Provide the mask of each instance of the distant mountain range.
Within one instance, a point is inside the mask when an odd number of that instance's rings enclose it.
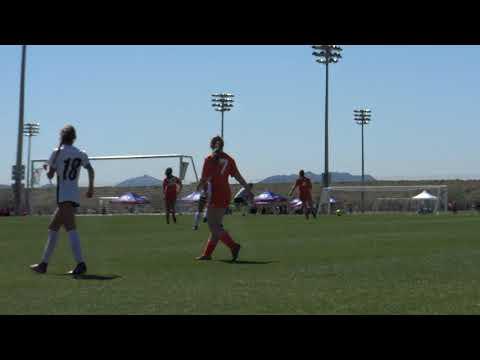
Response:
[[[160,186],[162,185],[162,181],[153,177],[148,175],[144,175],[144,176],[128,179],[114,186],[117,187],[145,187]]]
[[[148,175],[144,175],[144,176],[128,179],[119,183],[114,187],[143,187],[162,186],[163,181]],[[261,183],[292,183],[297,179],[298,175],[296,173],[291,175],[279,175],[271,176],[259,182]],[[361,176],[352,175],[348,173],[331,172],[332,182],[357,182],[361,181]],[[314,182],[322,182],[322,176],[310,172],[306,172],[306,176],[310,178]],[[369,175],[365,175],[365,181],[376,181],[373,177]]]
[[[361,175],[352,175],[349,173],[335,172],[331,173],[331,180],[333,183],[344,182],[361,182]],[[268,177],[259,183],[292,183],[298,178],[298,174],[294,174],[290,175],[277,175]],[[314,182],[322,182],[322,175],[315,174],[311,172],[306,172],[305,176],[309,178]],[[375,181],[375,178],[369,175],[365,175],[365,181]]]

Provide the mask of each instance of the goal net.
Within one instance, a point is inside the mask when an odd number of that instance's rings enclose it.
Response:
[[[447,185],[412,185],[410,186],[334,186],[323,189],[321,196],[319,211],[330,214],[337,210],[341,210],[346,213],[369,212],[427,212],[437,213],[441,211],[447,211],[448,201],[448,189]]]
[[[95,196],[91,199],[86,199],[85,194],[88,184],[87,170],[82,170],[79,181],[81,200],[81,206],[78,210],[79,213],[90,214],[139,213],[164,213],[164,206],[162,185],[166,168],[172,168],[173,174],[182,180],[183,188],[181,196],[190,190],[198,180],[198,176],[193,157],[189,155],[179,154],[162,154],[158,155],[138,155],[98,156],[88,157],[95,171]],[[51,214],[56,206],[56,178],[49,181],[46,175],[46,159],[31,160],[30,177],[30,187],[29,191],[31,214],[38,215]]]

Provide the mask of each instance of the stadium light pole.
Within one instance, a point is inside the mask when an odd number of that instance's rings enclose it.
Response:
[[[342,58],[341,52],[343,49],[336,45],[313,45],[312,47],[315,51],[312,53],[318,63],[325,65],[325,75],[326,79],[325,84],[326,88],[325,93],[325,152],[324,166],[323,183],[324,188],[328,188],[330,184],[329,167],[328,131],[328,100],[329,78],[329,64],[336,63]]]
[[[233,107],[233,101],[234,95],[230,93],[219,93],[215,94],[212,94],[212,107],[217,111],[221,112],[221,136],[223,140],[224,138],[224,113],[230,111]]]
[[[364,175],[364,126],[369,124],[371,120],[371,110],[367,109],[355,109],[354,112],[354,119],[357,124],[361,126],[361,142],[362,162],[361,166],[362,168],[362,185],[363,187],[365,182]],[[364,190],[361,193],[361,212],[364,213]]]
[[[29,213],[31,212],[30,201],[31,176],[31,167],[30,163],[31,153],[31,145],[32,137],[39,134],[39,130],[40,124],[38,123],[28,123],[24,125],[24,132],[23,130],[24,135],[28,137],[28,141],[27,164],[27,169],[26,192],[26,205]]]
[[[16,165],[14,169],[13,176],[15,182],[14,185],[15,211],[16,216],[21,215],[21,199],[22,171],[23,138],[24,118],[24,103],[25,85],[26,55],[27,45],[22,45],[21,66],[20,84],[19,107],[19,122],[18,126],[17,149]]]

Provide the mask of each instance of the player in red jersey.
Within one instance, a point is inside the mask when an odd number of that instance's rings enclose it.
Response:
[[[313,203],[311,191],[312,191],[312,184],[309,178],[305,177],[304,170],[300,170],[299,177],[289,192],[289,196],[291,196],[295,190],[295,189],[299,188],[299,198],[302,202],[302,205],[306,218],[309,219],[309,213],[312,213],[313,216],[316,217],[315,211],[313,209]]]
[[[231,200],[231,190],[228,181],[230,176],[235,178],[241,185],[247,189],[245,196],[252,198],[253,196],[247,183],[238,170],[234,159],[227,154],[223,152],[224,143],[222,137],[216,136],[211,140],[210,145],[213,153],[205,159],[201,179],[197,187],[197,191],[203,189],[206,183],[210,181],[211,189],[210,200],[208,206],[208,215],[207,219],[210,231],[210,235],[202,255],[196,260],[211,260],[211,256],[219,240],[223,242],[226,246],[230,248],[232,255],[232,261],[237,260],[241,246],[235,242],[227,231],[223,227],[223,218]]]
[[[172,217],[175,224],[176,223],[175,208],[177,196],[181,191],[182,187],[182,181],[177,177],[173,176],[171,168],[167,168],[165,172],[166,177],[163,182],[163,191],[165,203],[166,215],[166,220],[168,225],[169,223],[170,213],[172,213]]]

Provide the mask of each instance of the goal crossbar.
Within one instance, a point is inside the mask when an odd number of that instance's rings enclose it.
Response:
[[[101,156],[97,156],[89,157],[90,161],[115,160],[124,160],[145,159],[168,158],[178,158],[180,163],[179,169],[182,169],[182,164],[184,159],[190,160],[194,173],[197,183],[199,180],[194,161],[192,156],[183,154],[160,154],[158,155],[123,155]],[[30,180],[32,184],[34,169],[36,163],[44,163],[48,162],[48,159],[37,159],[31,160],[30,167],[31,171],[30,173],[32,178]]]

